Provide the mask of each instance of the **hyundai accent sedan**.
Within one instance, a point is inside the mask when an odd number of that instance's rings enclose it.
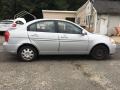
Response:
[[[75,55],[86,54],[90,55],[95,59],[107,59],[110,55],[115,53],[116,49],[116,45],[114,40],[106,36],[94,34],[90,33],[84,29],[80,26],[72,22],[64,20],[54,19],[56,20],[50,19],[36,19],[38,20],[34,20],[27,23],[21,27],[11,30],[5,32],[5,41],[3,45],[6,51],[12,53],[17,54],[21,59],[22,60],[27,61],[31,61],[35,59],[40,55]]]

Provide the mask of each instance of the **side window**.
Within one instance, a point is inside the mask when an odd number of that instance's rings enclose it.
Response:
[[[54,21],[41,21],[43,22],[38,22],[37,25],[37,31],[40,32],[55,32],[55,26]]]
[[[78,27],[70,23],[59,21],[58,20],[58,25],[59,33],[64,33],[77,34],[81,34],[82,33],[82,29],[81,29]]]
[[[30,31],[36,31],[37,30],[36,23],[32,24],[28,27],[29,32]]]

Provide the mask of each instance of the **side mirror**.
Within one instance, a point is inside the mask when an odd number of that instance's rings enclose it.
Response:
[[[83,31],[82,32],[82,36],[87,35],[87,32]]]

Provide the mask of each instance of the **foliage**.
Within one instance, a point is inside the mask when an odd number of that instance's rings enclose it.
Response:
[[[38,18],[42,18],[42,10],[45,10],[43,9],[48,10],[76,10],[88,0],[0,0],[0,19],[4,19],[13,18],[15,14],[23,10],[25,10],[33,14]]]

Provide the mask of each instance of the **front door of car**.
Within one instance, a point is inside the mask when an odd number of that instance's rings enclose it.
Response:
[[[58,25],[59,36],[60,44],[59,53],[62,54],[84,54],[88,53],[88,36],[86,35],[82,35],[82,29],[76,25],[73,24],[73,23],[61,21],[58,21],[57,25]]]
[[[55,24],[55,22],[53,21],[40,21],[38,22],[37,22],[33,24],[31,24],[28,28],[28,34],[30,39],[33,44],[34,44],[39,48],[40,54],[58,54],[59,41],[58,40],[58,33],[56,33]]]

